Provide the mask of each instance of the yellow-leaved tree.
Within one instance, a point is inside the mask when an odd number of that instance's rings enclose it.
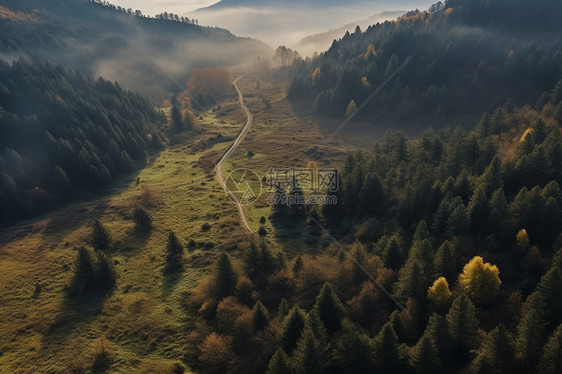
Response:
[[[517,233],[516,238],[517,242],[517,246],[522,249],[528,249],[530,245],[530,239],[526,230],[527,229],[522,229]]]
[[[346,113],[346,117],[350,117],[352,115],[357,111],[357,107],[355,101],[353,100],[351,100],[347,107]]]
[[[463,271],[459,277],[459,283],[463,286],[465,291],[474,303],[481,305],[488,304],[495,300],[499,292],[501,283],[499,276],[499,271],[498,267],[489,263],[484,263],[483,258],[479,256],[476,256],[464,266]]]
[[[439,277],[429,288],[427,292],[427,296],[429,300],[437,311],[442,312],[446,312],[449,308],[451,303],[452,295],[450,290],[449,285],[445,277]]]

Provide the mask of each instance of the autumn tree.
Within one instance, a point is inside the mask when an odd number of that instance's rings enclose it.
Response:
[[[357,108],[356,104],[354,100],[351,100],[348,105],[346,111],[345,116],[348,117],[352,116],[357,110]]]
[[[501,283],[499,276],[499,270],[496,266],[489,263],[484,263],[483,258],[479,256],[475,256],[470,262],[466,264],[459,278],[459,282],[464,288],[466,292],[474,302],[480,305],[488,304],[495,300],[499,292]]]
[[[428,300],[432,303],[434,308],[438,311],[443,312],[447,311],[450,305],[452,296],[447,280],[443,277],[439,277],[428,290],[427,294]]]

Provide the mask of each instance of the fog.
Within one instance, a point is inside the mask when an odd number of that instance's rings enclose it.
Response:
[[[200,24],[225,28],[239,36],[247,36],[260,39],[274,48],[281,44],[296,49],[303,55],[310,55],[316,51],[321,52],[329,47],[333,38],[330,37],[328,42],[324,41],[312,44],[310,38],[307,43],[302,43],[303,39],[309,36],[342,28],[345,24],[353,30],[358,23],[364,28],[370,23],[364,23],[367,18],[383,12],[410,11],[417,8],[421,10],[426,9],[435,1],[414,0],[392,1],[367,1],[360,3],[352,1],[334,5],[334,2],[324,3],[320,6],[307,5],[315,2],[311,0],[288,5],[280,0],[269,2],[278,6],[236,7],[215,7],[204,9],[197,9],[213,4],[216,0],[171,1],[145,0],[137,1],[125,0],[116,0],[116,4],[128,7],[139,8],[144,12],[155,13],[166,11],[198,19]],[[377,22],[396,18],[396,13],[392,13],[371,20]],[[337,30],[342,32],[337,38],[342,37],[346,30]]]

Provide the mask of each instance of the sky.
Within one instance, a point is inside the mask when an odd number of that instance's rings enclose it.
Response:
[[[141,10],[144,14],[153,15],[166,11],[181,15],[196,10],[196,9],[208,6],[218,2],[218,0],[110,0],[111,3],[127,8],[137,9]]]

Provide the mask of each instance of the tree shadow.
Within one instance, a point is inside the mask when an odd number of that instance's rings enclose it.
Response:
[[[168,272],[164,271],[164,276],[162,288],[163,290],[163,296],[167,297],[168,296],[172,293],[179,282],[181,280],[184,268],[181,269],[174,272]]]

